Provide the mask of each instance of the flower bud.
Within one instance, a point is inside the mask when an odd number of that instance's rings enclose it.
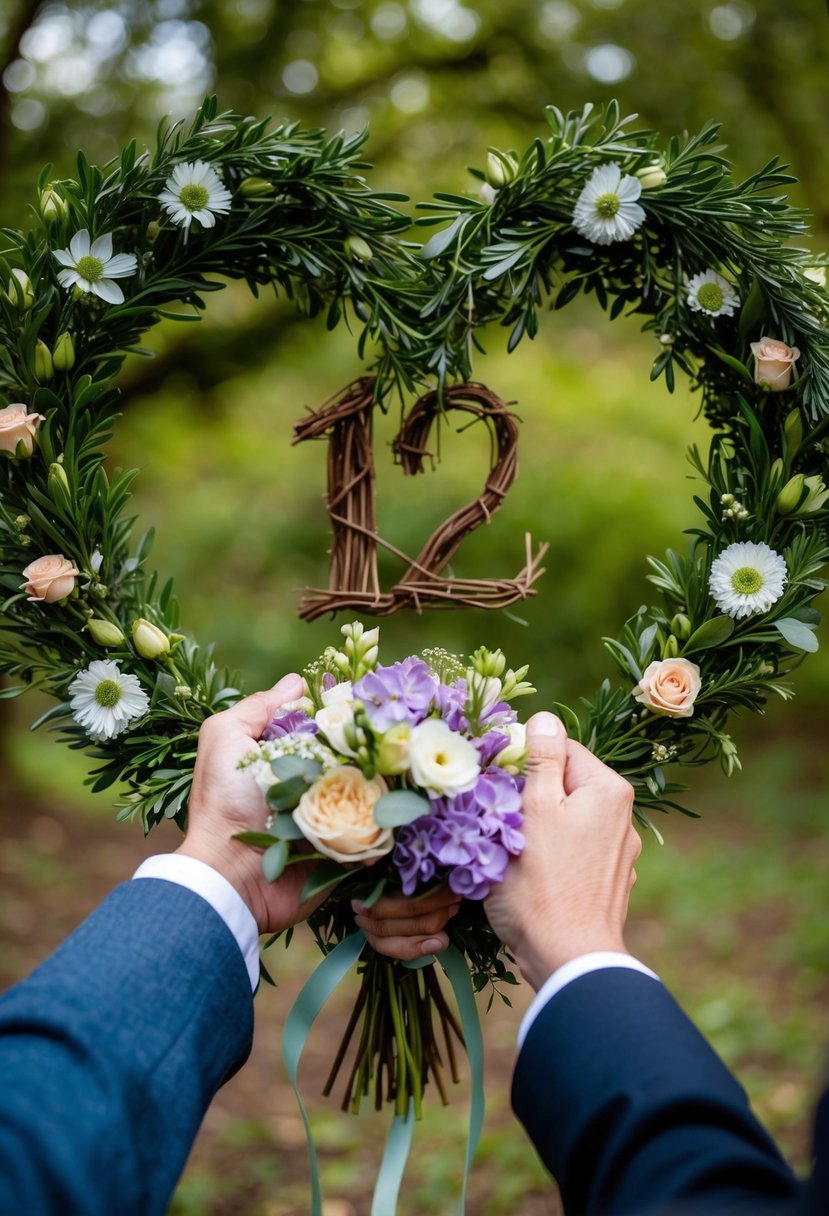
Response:
[[[68,208],[65,200],[53,184],[49,184],[40,194],[39,204],[41,216],[48,225],[65,218]]]
[[[29,525],[31,521],[29,516],[25,514],[20,514],[14,518],[14,524],[18,531],[24,531]]]
[[[34,293],[30,278],[24,270],[15,267],[11,272],[12,277],[3,293],[5,297],[14,305],[22,310],[30,309],[34,301]]]
[[[827,285],[826,270],[824,266],[807,267],[804,271],[805,277],[824,289]]]
[[[40,339],[38,339],[35,346],[34,365],[34,370],[35,378],[40,382],[51,379],[54,373],[54,367],[52,354],[48,346]]]
[[[134,622],[132,628],[132,636],[134,645],[137,652],[141,657],[150,660],[160,657],[169,651],[169,640],[166,634],[156,625],[144,618],[137,618]]]
[[[808,492],[806,498],[798,510],[798,514],[811,514],[823,508],[829,498],[829,493],[821,476],[814,475],[805,478],[804,483]]]
[[[675,335],[668,332],[663,332],[659,337],[660,344],[665,347],[672,347],[675,343]]]
[[[75,351],[73,339],[69,331],[64,331],[57,339],[52,357],[54,368],[60,371],[69,371],[75,364]]]
[[[677,658],[679,654],[679,643],[677,637],[672,633],[668,635],[662,649],[662,655],[663,659]]]
[[[515,166],[513,160],[493,148],[489,150],[486,161],[485,176],[487,182],[492,188],[497,190],[502,188],[515,178]]]
[[[101,646],[108,647],[120,646],[125,640],[124,634],[118,626],[105,619],[92,617],[87,622],[87,628],[94,641]]]
[[[803,424],[801,414],[799,408],[793,408],[786,417],[784,424],[784,431],[790,455],[798,450],[802,443],[803,437]]]
[[[377,771],[384,775],[396,775],[404,773],[407,769],[409,764],[409,749],[411,730],[409,723],[402,722],[396,724],[387,730],[381,739],[376,758]]]
[[[683,613],[677,613],[672,619],[670,623],[670,629],[671,633],[681,640],[687,640],[691,634],[691,622],[688,616]]]
[[[363,263],[370,262],[374,255],[372,248],[361,236],[353,235],[347,238],[344,243],[344,247],[347,254],[356,261]]]
[[[273,193],[274,189],[273,183],[262,177],[254,175],[244,178],[241,183],[239,189],[242,195],[249,198],[254,198],[266,196]]]
[[[146,233],[147,240],[151,243],[154,243],[161,231],[161,226],[158,221],[152,220],[147,224]]]
[[[71,500],[71,494],[69,482],[66,471],[62,463],[56,461],[50,465],[47,477],[47,487],[53,500],[58,501],[62,499],[67,501]]]
[[[789,479],[777,495],[775,506],[777,512],[781,515],[789,514],[797,509],[801,502],[805,484],[805,478],[803,474],[797,474]]]
[[[755,382],[773,392],[783,391],[791,385],[794,366],[800,356],[800,350],[776,339],[764,337],[760,341],[750,343],[750,348],[754,358],[754,378]]]
[[[657,161],[638,169],[635,174],[643,190],[659,188],[667,182],[667,175],[661,163]]]
[[[769,472],[769,480],[772,485],[776,482],[781,481],[784,475],[785,469],[782,458],[778,457],[771,464]]]

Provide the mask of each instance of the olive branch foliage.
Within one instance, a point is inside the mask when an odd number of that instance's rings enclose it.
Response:
[[[579,294],[593,295],[609,316],[636,315],[659,342],[651,373],[673,390],[678,370],[687,375],[714,430],[709,454],[691,453],[701,519],[686,552],[649,560],[661,604],[640,610],[607,645],[623,683],[605,682],[580,715],[558,704],[569,731],[634,782],[638,814],[681,807],[664,765],[720,759],[728,772],[739,761],[725,727],[734,708],[760,709],[770,694],[790,695],[785,676],[816,643],[814,599],[825,585],[827,509],[804,482],[825,474],[829,412],[829,297],[813,270],[827,261],[790,242],[806,233],[807,218],[782,193],[793,180],[775,159],[743,182],[734,182],[714,125],[683,140],[632,129],[615,104],[565,114],[551,106],[545,111],[550,133],[519,154],[491,149],[479,194],[436,194],[415,221],[399,208],[405,196],[371,191],[361,157],[366,135],[334,135],[220,112],[209,97],[188,127],[161,123],[154,148],[140,154],[134,142],[102,170],[78,156],[76,177],[54,182],[45,168],[29,230],[1,230],[0,394],[44,416],[33,457],[0,463],[1,586],[0,671],[18,680],[5,697],[36,685],[58,700],[42,718],[97,764],[90,779],[96,790],[123,782],[122,817],[140,816],[146,830],[165,816],[184,826],[199,724],[241,695],[232,678],[215,664],[210,651],[182,633],[176,596],[149,568],[150,533],[133,543],[128,499],[136,470],[107,470],[104,450],[118,414],[117,374],[128,354],[148,355],[141,338],[160,319],[195,322],[228,279],[243,279],[254,294],[268,286],[308,317],[325,312],[329,328],[347,323],[377,377],[377,406],[472,376],[484,329],[506,328],[508,350],[538,333],[540,311],[563,308]],[[711,559],[734,540],[762,540],[784,554],[789,569],[785,593],[769,613],[738,622],[719,614],[707,590]],[[148,715],[114,740],[95,744],[72,719],[66,691],[76,673],[101,656],[118,659],[152,697]],[[588,241],[573,228],[573,205],[593,170],[614,161],[629,175],[658,163],[664,182],[642,194],[646,220],[630,239],[602,246]],[[59,287],[54,253],[85,227],[93,237],[112,232],[117,252],[135,252],[139,267],[118,306]],[[184,230],[162,215],[158,197],[175,164],[209,161],[233,196],[232,210],[211,228]],[[692,719],[667,719],[637,705],[630,692],[651,660],[678,655],[699,663],[704,681]],[[59,604],[30,603],[20,589],[23,566],[47,552],[65,554],[80,570],[74,593]],[[765,334],[799,347],[801,353],[795,385],[783,394],[767,392],[751,376],[749,343]],[[686,281],[709,267],[730,278],[742,301],[736,315],[711,317],[688,306]],[[148,618],[170,638],[170,651],[148,661],[129,641],[135,619]],[[90,617],[116,625],[124,639],[104,652],[89,633]],[[51,357],[65,334],[73,356],[57,371]],[[745,509],[738,518],[722,509],[734,500]],[[431,226],[437,229],[422,245],[414,236]],[[27,295],[15,270],[29,277],[31,300]]]

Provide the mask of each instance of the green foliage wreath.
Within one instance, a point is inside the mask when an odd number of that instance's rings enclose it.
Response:
[[[98,790],[122,779],[127,788],[122,815],[140,815],[146,830],[165,816],[184,823],[199,724],[240,695],[206,650],[181,633],[173,590],[148,570],[149,536],[133,544],[127,505],[135,470],[106,472],[104,448],[118,412],[117,372],[158,319],[199,320],[207,295],[235,278],[285,294],[301,313],[355,326],[361,354],[375,371],[377,405],[469,378],[483,326],[505,325],[510,349],[537,332],[539,311],[591,292],[612,317],[637,313],[659,344],[651,375],[673,388],[677,369],[688,375],[714,431],[708,455],[691,450],[700,515],[687,550],[651,562],[660,605],[640,610],[607,645],[622,681],[603,684],[581,717],[559,705],[570,730],[635,783],[638,813],[676,806],[665,762],[700,763],[718,755],[727,771],[738,761],[725,726],[733,708],[760,709],[770,693],[789,694],[783,678],[816,643],[814,599],[826,583],[828,493],[824,485],[829,419],[829,308],[823,260],[787,242],[806,231],[806,219],[780,192],[792,180],[775,161],[742,183],[732,181],[713,126],[684,141],[631,130],[614,105],[567,115],[549,107],[547,140],[536,139],[522,156],[491,149],[475,197],[438,194],[419,224],[440,226],[423,247],[411,239],[411,220],[393,206],[402,196],[372,192],[362,175],[362,136],[328,135],[222,113],[208,99],[189,128],[161,126],[154,151],[139,154],[134,143],[102,170],[78,158],[76,179],[55,181],[44,170],[31,231],[4,230],[0,278],[0,448],[1,562],[0,670],[19,680],[4,696],[38,685],[59,701],[43,718],[98,762],[91,779]]]

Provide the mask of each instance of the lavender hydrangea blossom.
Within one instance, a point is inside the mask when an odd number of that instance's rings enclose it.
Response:
[[[416,725],[427,717],[438,689],[438,681],[425,662],[415,657],[411,657],[387,667],[379,666],[361,678],[353,687],[354,696],[362,702],[373,729],[381,732],[400,722]]]
[[[285,713],[276,715],[266,728],[261,737],[262,741],[269,741],[293,734],[316,734],[318,730],[318,725],[301,710],[292,710]]]

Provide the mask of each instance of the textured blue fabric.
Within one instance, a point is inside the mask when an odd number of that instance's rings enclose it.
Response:
[[[253,1021],[252,998],[245,962],[231,933],[208,903],[182,886],[155,879],[139,879],[120,885],[57,951],[25,981],[0,998],[0,1216],[155,1216],[164,1212],[209,1102],[221,1084],[241,1066],[250,1051]]]
[[[520,1053],[513,1082],[513,1105],[548,1169],[558,1181],[567,1216],[631,1216],[655,1212],[708,1216],[802,1212],[803,1191],[766,1132],[751,1112],[743,1089],[662,985],[641,973],[616,968],[589,973],[566,987],[539,1013]],[[813,1212],[829,1212],[825,1194],[824,1205]]]

